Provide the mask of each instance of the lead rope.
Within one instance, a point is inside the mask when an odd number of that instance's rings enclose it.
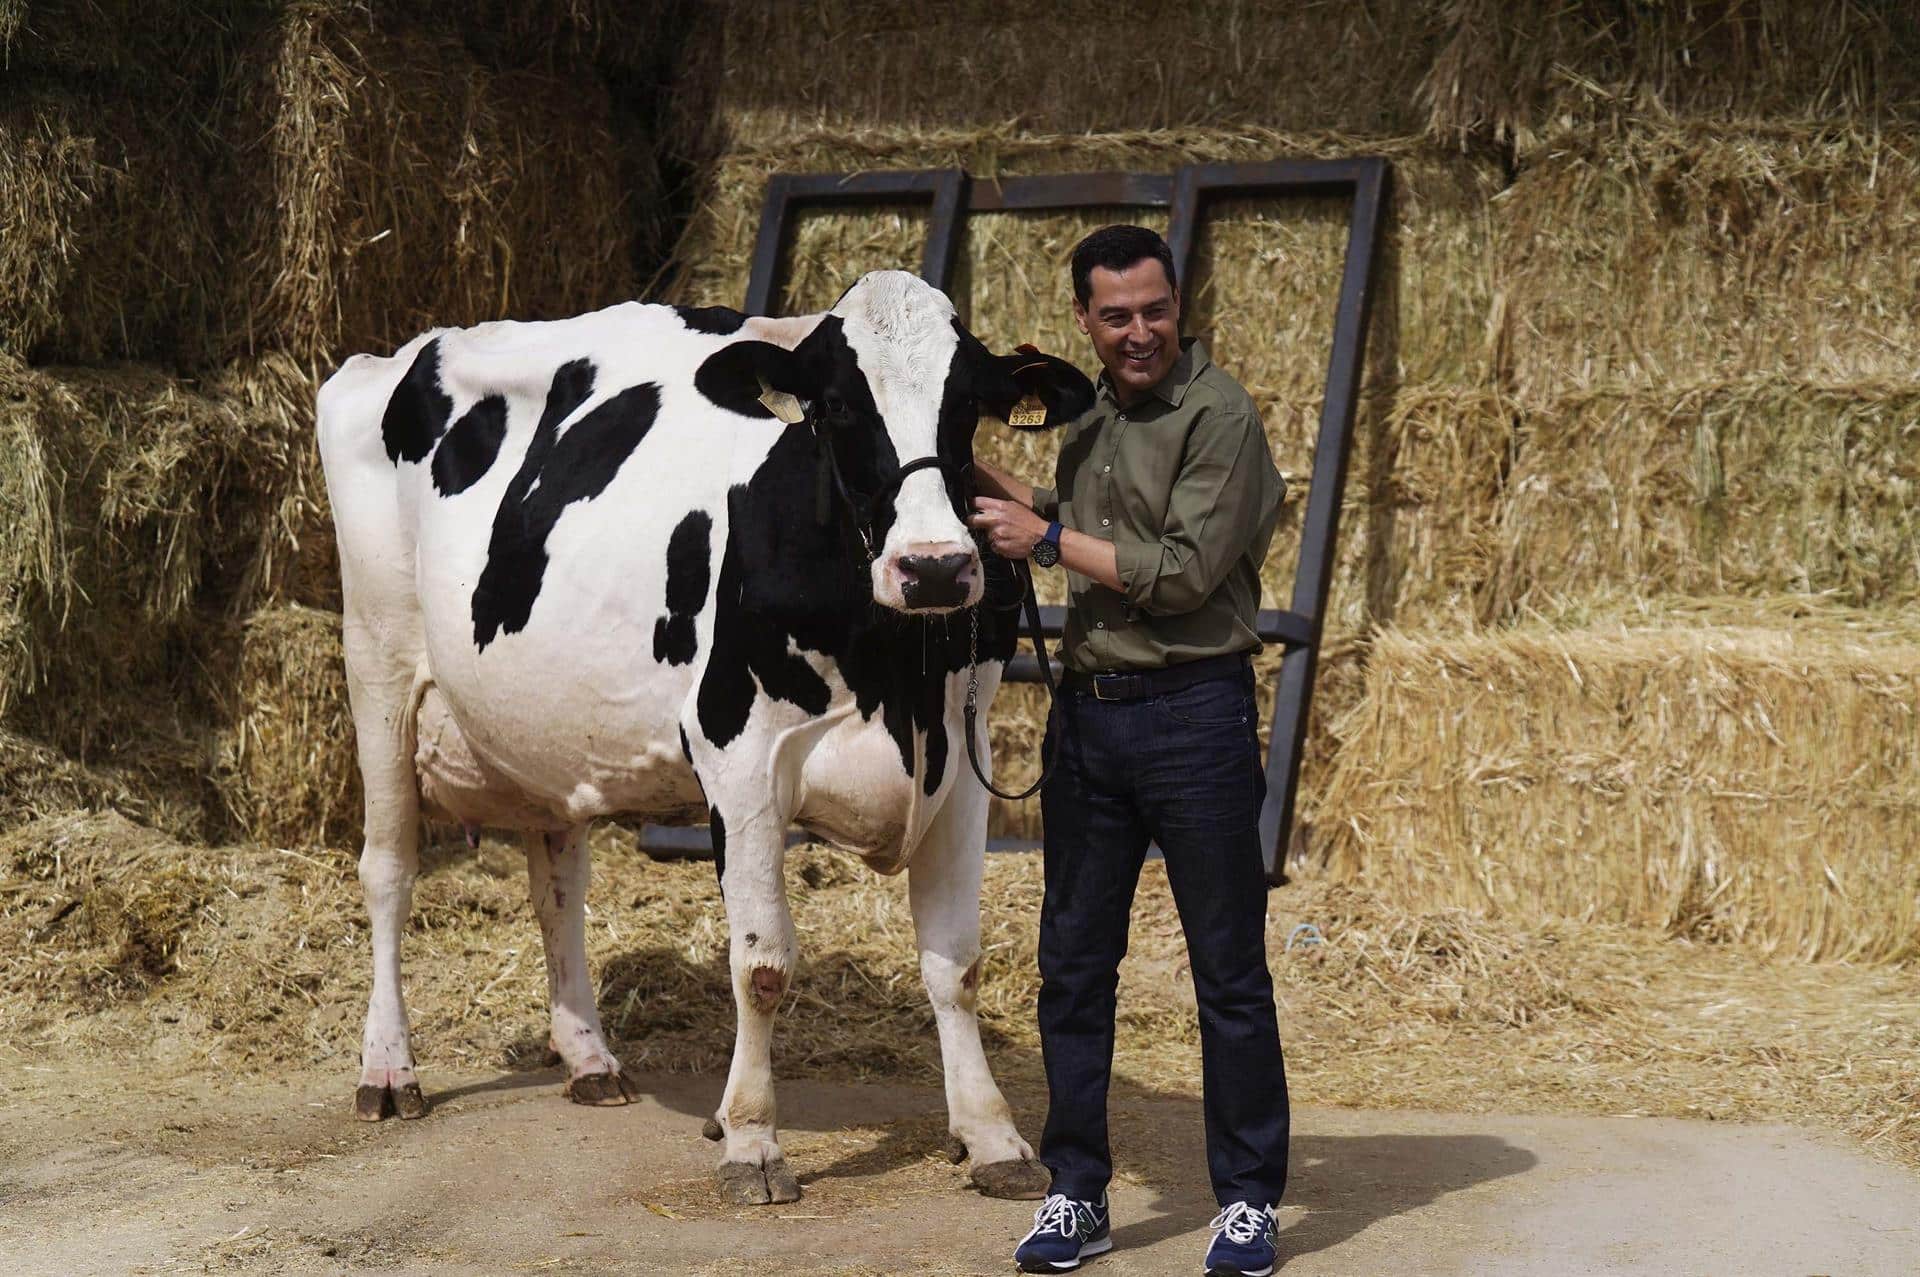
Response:
[[[1010,793],[997,788],[979,760],[977,743],[978,697],[978,649],[979,605],[969,609],[970,645],[967,692],[964,711],[967,754],[974,773],[990,794],[1009,801],[1023,801],[1039,791],[1054,767],[1065,725],[1056,724],[1051,747],[1047,750],[1039,776],[1022,792]],[[1046,647],[1030,570],[1025,562],[1017,560],[1010,564],[1023,586],[1023,604],[1031,640],[1039,663],[1042,683],[1047,687],[1050,712],[1058,705],[1059,696]]]

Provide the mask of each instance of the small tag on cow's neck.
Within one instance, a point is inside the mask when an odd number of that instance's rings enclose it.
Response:
[[[787,424],[795,424],[804,420],[804,412],[798,399],[791,394],[773,389],[762,377],[759,381],[761,392],[758,400],[774,417]]]
[[[1012,408],[1007,417],[1007,424],[1014,427],[1027,428],[1039,427],[1045,424],[1047,413],[1044,403],[1034,393],[1028,393]]]

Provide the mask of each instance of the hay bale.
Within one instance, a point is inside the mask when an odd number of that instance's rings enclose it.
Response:
[[[1568,631],[1541,625],[1461,636],[1384,633],[1372,645],[1365,700],[1341,727],[1346,741],[1325,804],[1338,815],[1332,868],[1421,910],[1452,904],[1518,918],[1553,916],[1657,926],[1677,936],[1739,941],[1806,957],[1899,962],[1916,956],[1920,914],[1920,727],[1920,618],[1812,610],[1786,624],[1763,608],[1756,624],[1726,624],[1740,609],[1728,604],[1706,625],[1697,613]]]
[[[221,342],[221,317],[214,304],[228,286],[221,210],[208,191],[220,185],[221,157],[197,120],[188,121],[178,100],[151,102],[128,93],[63,87],[27,90],[0,107],[0,280],[0,351],[40,362],[89,362],[140,356],[187,364],[204,362]]]
[[[4,467],[11,486],[28,494],[27,518],[13,526],[3,571],[14,660],[7,698],[10,703],[48,683],[63,683],[74,696],[112,681],[124,685],[159,676],[163,644],[189,617],[214,526],[206,516],[222,470],[237,445],[238,422],[227,410],[155,370],[136,366],[43,372],[0,364],[0,428],[15,444]]]
[[[1535,402],[1621,384],[1669,387],[1748,377],[1762,372],[1814,382],[1914,380],[1920,337],[1920,301],[1911,285],[1920,269],[1920,142],[1912,132],[1867,132],[1856,126],[1711,125],[1660,122],[1566,136],[1520,172],[1494,206],[1498,238],[1497,276],[1511,325],[1512,385]]]
[[[35,420],[33,380],[24,368],[0,356],[0,507],[9,513],[0,523],[0,716],[4,715],[17,695],[36,681],[37,644],[32,640],[35,611],[63,609],[71,602],[71,584],[66,571],[63,536],[61,476],[50,464]]]
[[[1842,121],[1913,116],[1920,103],[1920,23],[1911,6],[1849,0],[1711,0],[1689,3],[1598,4],[1545,0],[1451,0],[1445,18],[1446,33],[1419,92],[1431,111],[1425,124],[1436,138],[1500,142],[1530,153],[1568,129],[1632,117],[1695,116],[1731,121],[1759,118]]]
[[[361,812],[360,786],[337,614],[292,604],[261,610],[246,622],[235,676],[225,688],[227,726],[222,738],[214,782],[235,827],[251,840],[271,846],[341,846],[358,831]]]
[[[1491,587],[1492,609],[1502,615],[1548,607],[1550,598],[1588,593],[1690,594],[1824,591],[1844,601],[1866,604],[1920,595],[1920,384],[1822,384],[1768,378],[1679,389],[1631,388],[1569,395],[1550,408],[1526,411],[1500,519],[1497,578]]]
[[[1443,33],[1424,2],[1400,0],[1366,6],[1205,0],[1155,14],[1154,40],[1129,44],[1112,39],[1113,13],[1089,0],[1017,9],[980,1],[933,6],[902,0],[811,0],[790,5],[730,4],[704,33],[706,46],[690,73],[722,83],[727,116],[720,126],[737,146],[771,146],[807,127],[844,131],[882,121],[910,129],[981,128],[1012,122],[1031,131],[1064,134],[1111,130],[1120,124],[1148,127],[1271,127],[1391,133],[1416,131],[1423,113],[1412,92]],[[1311,50],[1312,74],[1301,73],[1305,50]]]
[[[145,98],[157,109],[189,107],[198,112],[218,96],[221,78],[249,36],[272,14],[275,4],[249,0],[0,0],[0,51],[12,76],[96,81]]]
[[[272,354],[224,367],[205,381],[205,394],[237,415],[246,441],[223,485],[216,516],[223,550],[208,571],[216,577],[209,588],[209,603],[236,618],[272,603],[291,601],[338,611],[340,601],[337,551],[318,451],[313,408],[320,378],[287,355]]]
[[[9,443],[0,483],[25,511],[0,542],[0,693],[10,725],[86,769],[117,778],[115,806],[170,829],[203,836],[219,806],[208,787],[208,735],[240,642],[232,617],[265,600],[291,593],[299,579],[297,545],[330,542],[313,495],[319,487],[310,420],[311,377],[283,357],[223,369],[205,382],[182,380],[147,365],[35,370],[0,362],[0,437]]]
[[[553,318],[596,308],[632,296],[633,244],[625,215],[630,206],[645,206],[652,191],[623,189],[621,157],[609,131],[607,93],[588,67],[495,74],[480,67],[455,35],[441,28],[378,21],[366,6],[346,0],[302,0],[278,15],[264,46],[249,56],[258,76],[248,87],[243,115],[256,121],[249,160],[262,177],[248,225],[242,300],[249,349],[279,348],[329,363],[357,349],[388,350],[423,328],[505,318]]]

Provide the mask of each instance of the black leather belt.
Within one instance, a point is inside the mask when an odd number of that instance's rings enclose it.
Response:
[[[1169,693],[1206,680],[1236,676],[1250,668],[1250,657],[1245,653],[1231,653],[1183,663],[1155,670],[1091,675],[1071,670],[1063,672],[1062,687],[1071,691],[1090,694],[1100,701],[1122,701],[1142,699]]]

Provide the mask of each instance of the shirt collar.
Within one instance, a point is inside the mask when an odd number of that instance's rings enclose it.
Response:
[[[1194,337],[1186,337],[1181,340],[1182,353],[1164,378],[1151,389],[1149,393],[1174,408],[1178,408],[1192,382],[1209,366],[1210,360],[1204,344]],[[1109,402],[1118,405],[1109,373],[1104,370],[1100,374],[1098,388],[1100,396]]]

